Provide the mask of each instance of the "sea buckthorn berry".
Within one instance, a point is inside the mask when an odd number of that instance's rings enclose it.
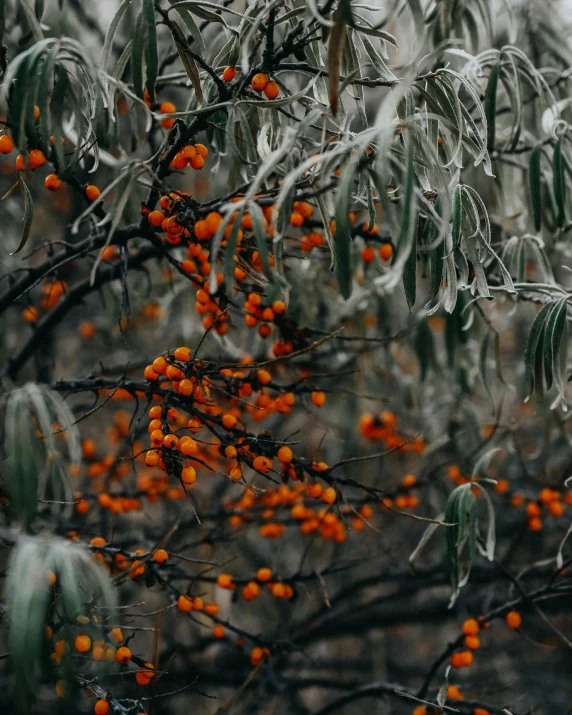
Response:
[[[256,456],[253,461],[253,468],[257,471],[264,473],[270,472],[272,468],[272,460],[265,456]]]
[[[225,631],[223,627],[219,624],[218,624],[213,627],[213,629],[212,633],[215,638],[220,639],[224,638],[225,634]]]
[[[263,73],[258,73],[253,76],[251,82],[251,86],[254,90],[262,92],[266,87],[269,82],[267,75]]]
[[[177,607],[179,611],[187,613],[193,610],[193,602],[190,596],[182,595],[178,597],[177,603]]]
[[[33,170],[42,166],[46,162],[46,158],[44,154],[41,150],[35,149],[30,151],[28,155],[28,161],[29,167]]]
[[[230,414],[224,414],[222,418],[222,423],[225,428],[230,429],[234,428],[237,422],[237,419],[234,415]]]
[[[159,429],[155,429],[150,435],[151,444],[154,446],[158,446],[162,445],[165,437],[164,433]]]
[[[391,244],[385,242],[379,249],[379,254],[382,261],[386,262],[390,260],[393,254],[393,248]]]
[[[361,256],[364,263],[372,263],[375,259],[375,252],[374,248],[370,246],[365,246],[362,251]]]
[[[332,487],[327,487],[324,491],[321,497],[324,502],[328,504],[332,504],[336,501],[337,495],[335,489]]]
[[[209,152],[208,148],[204,145],[200,143],[196,143],[194,147],[198,155],[200,156],[204,159],[206,159],[209,153]]]
[[[427,715],[427,709],[425,706],[421,705],[419,706],[418,706],[412,711],[412,715]]]
[[[234,459],[236,458],[238,453],[236,448],[232,445],[229,445],[225,447],[225,456],[229,459]]]
[[[110,705],[107,699],[98,699],[94,706],[94,711],[95,715],[107,715],[110,709]]]
[[[179,393],[185,396],[188,396],[192,394],[194,389],[193,383],[189,379],[185,379],[181,380],[179,384]]]
[[[206,604],[205,605],[205,612],[209,614],[214,616],[218,614],[220,609],[219,605],[215,603],[208,603]]]
[[[117,651],[116,656],[116,660],[120,663],[125,665],[131,660],[132,656],[132,652],[127,646],[121,646]]]
[[[272,376],[271,375],[268,371],[261,369],[257,371],[257,378],[261,385],[265,385],[269,384],[272,380]]]
[[[48,190],[53,191],[57,191],[61,185],[61,181],[57,175],[52,173],[52,174],[47,175],[44,181],[45,186]]]
[[[279,87],[277,83],[273,81],[269,81],[264,88],[264,93],[268,99],[272,100],[278,97],[280,91]]]
[[[184,170],[187,164],[187,160],[180,151],[178,152],[173,159],[169,167],[180,170]]]
[[[205,161],[203,156],[197,152],[196,156],[189,160],[189,164],[193,169],[198,170],[202,169],[204,165]]]
[[[483,708],[475,708],[473,712],[473,715],[490,715],[490,712],[487,710]]]
[[[199,450],[197,443],[195,440],[188,436],[186,436],[181,439],[179,444],[179,448],[182,454],[186,456],[193,456],[197,454]]]
[[[325,403],[326,399],[326,395],[324,392],[320,391],[315,391],[311,393],[311,400],[313,404],[317,406],[321,406]]]
[[[223,220],[223,218],[221,214],[217,212],[210,212],[205,218],[205,223],[208,230],[213,236],[218,229]]]
[[[74,643],[75,648],[78,652],[83,653],[88,652],[91,647],[91,640],[88,635],[83,634],[79,634],[81,635],[76,636]]]
[[[273,302],[272,306],[273,312],[274,310],[275,315],[281,315],[285,313],[286,309],[286,304],[282,301],[278,300]]]
[[[15,161],[15,166],[18,171],[22,171],[26,170],[26,166],[25,161],[22,155],[18,155]]]
[[[269,656],[269,651],[265,648],[255,647],[251,652],[250,657],[250,661],[253,666],[257,666]]]
[[[100,191],[98,187],[94,185],[88,185],[85,189],[85,193],[87,198],[91,201],[95,201],[100,195]]]
[[[163,442],[163,446],[168,449],[175,449],[178,445],[179,440],[177,436],[173,434],[169,434],[164,437]]]
[[[479,632],[480,628],[479,624],[477,620],[473,618],[467,620],[463,623],[462,630],[463,634],[467,636],[476,636]]]
[[[520,627],[522,622],[522,618],[519,612],[515,610],[512,610],[507,613],[505,618],[507,625],[511,628],[516,629]]]
[[[465,646],[471,650],[475,650],[479,648],[480,646],[480,641],[478,637],[476,636],[466,636],[465,641]]]
[[[29,306],[25,308],[22,314],[23,319],[27,322],[35,322],[38,317],[38,309],[33,306]]]
[[[284,445],[279,448],[277,455],[278,458],[281,463],[290,463],[293,458],[293,453],[289,446]]]
[[[152,226],[159,227],[165,219],[165,214],[161,210],[156,210],[149,213],[147,217]]]
[[[304,218],[301,213],[295,211],[291,213],[290,220],[290,225],[297,227],[301,226],[304,222]]]
[[[180,152],[183,157],[188,161],[195,157],[197,153],[197,152],[194,146],[190,145],[186,145]]]
[[[270,568],[266,567],[263,567],[257,570],[256,576],[257,580],[261,582],[269,582],[272,577],[272,572]]]
[[[234,587],[233,578],[230,574],[219,574],[217,578],[217,585],[221,588],[228,590],[232,589]]]
[[[198,240],[206,240],[210,238],[212,234],[209,230],[206,220],[202,220],[197,221],[194,227],[194,234]]]
[[[14,142],[12,138],[7,134],[3,134],[0,138],[0,153],[5,154],[11,153],[14,148]]]
[[[160,549],[155,550],[152,557],[153,561],[160,563],[165,563],[169,558],[168,552],[164,549],[158,548]]]
[[[158,465],[160,460],[160,453],[156,450],[148,450],[145,457],[145,462],[147,466],[154,467]]]
[[[181,470],[181,479],[184,484],[189,485],[193,484],[196,480],[197,476],[196,471],[193,466],[187,466]]]
[[[114,641],[116,643],[121,643],[124,639],[123,634],[121,628],[117,627],[113,627],[115,628],[112,628],[109,634],[110,635],[110,639]]]
[[[233,66],[227,66],[224,70],[222,74],[222,79],[226,82],[230,82],[235,78],[237,71],[235,67]]]

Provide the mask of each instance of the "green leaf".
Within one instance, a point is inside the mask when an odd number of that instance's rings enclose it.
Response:
[[[100,66],[102,70],[107,71],[113,48],[113,43],[119,22],[125,13],[132,0],[123,0],[113,17],[105,37],[104,43],[100,60]]]
[[[541,179],[541,167],[542,145],[535,146],[531,153],[529,167],[529,183],[530,197],[535,230],[539,232],[542,226],[542,202]]]
[[[157,31],[155,21],[155,9],[153,0],[143,0],[142,13],[147,26],[147,40],[145,48],[146,72],[146,86],[151,101],[155,102],[155,88],[158,72]]]
[[[335,216],[334,248],[335,272],[343,298],[347,300],[352,293],[352,278],[350,244],[351,240],[351,226],[349,220],[349,213],[353,183],[354,183],[357,162],[352,157],[343,167],[340,178],[337,198]]]
[[[563,137],[560,137],[557,141],[554,148],[552,165],[553,173],[553,189],[556,203],[558,210],[557,223],[560,228],[564,225],[566,218],[565,202],[566,194],[566,186],[564,168],[564,160],[562,154],[562,149]]]
[[[139,13],[136,20],[133,38],[131,65],[132,80],[135,93],[138,98],[143,99],[144,95],[143,86],[143,63],[144,53],[148,29],[142,13]]]
[[[200,75],[194,59],[187,50],[186,40],[181,30],[176,22],[171,22],[171,29],[174,41],[178,52],[186,72],[193,86],[199,104],[203,103],[204,99],[200,79]]]
[[[327,60],[328,76],[328,94],[330,106],[333,115],[337,116],[339,101],[339,89],[342,59],[346,37],[346,24],[339,8],[334,14],[334,25],[331,31],[328,47],[328,56]]]
[[[24,200],[24,211],[22,235],[18,247],[9,255],[13,255],[21,251],[27,243],[33,219],[33,201],[31,193],[26,183],[19,172],[18,175],[18,184]]]
[[[416,226],[412,232],[412,239],[410,251],[404,266],[403,277],[403,281],[406,299],[410,312],[416,300],[416,286],[417,264],[417,237],[418,231]],[[418,221],[418,214],[417,216],[417,223]]]
[[[479,369],[480,375],[488,397],[491,403],[491,410],[494,415],[496,411],[496,406],[489,384],[487,373],[487,366],[488,352],[491,332],[488,330],[482,342],[479,357]]]
[[[554,304],[547,303],[541,309],[536,316],[531,327],[524,356],[525,364],[525,376],[528,394],[529,397],[535,389],[536,377],[536,368],[538,350],[541,335],[544,329],[546,319]]]
[[[544,334],[543,353],[544,370],[546,385],[548,390],[552,387],[554,370],[558,370],[558,359],[567,313],[567,298],[563,298],[554,305],[546,320],[546,326]]]
[[[492,68],[489,77],[485,94],[484,104],[485,108],[485,113],[487,121],[487,149],[489,153],[494,150],[495,142],[496,118],[497,95],[497,91],[500,67],[500,62],[497,62]]]

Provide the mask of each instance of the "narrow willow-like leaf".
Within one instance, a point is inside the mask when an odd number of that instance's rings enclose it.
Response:
[[[30,231],[33,220],[33,201],[31,193],[26,183],[20,174],[18,174],[18,184],[24,200],[24,210],[22,235],[18,247],[9,255],[14,255],[22,250],[28,241]]]
[[[491,410],[493,414],[496,412],[496,406],[490,387],[487,375],[487,367],[488,353],[490,341],[490,331],[487,332],[482,342],[479,357],[479,370],[482,381],[491,404]]]
[[[339,103],[339,88],[342,59],[346,37],[346,25],[338,9],[334,14],[335,23],[331,31],[328,48],[328,57],[327,61],[328,75],[328,96],[331,110],[333,115],[337,115]]]
[[[500,65],[498,61],[492,68],[489,76],[486,90],[484,103],[487,122],[487,149],[490,154],[494,149],[495,143],[496,121],[497,93]]]
[[[529,165],[529,184],[530,198],[535,230],[539,232],[542,226],[542,202],[541,179],[541,168],[542,146],[538,145],[534,147],[531,153]]]
[[[157,37],[157,31],[155,21],[155,10],[153,0],[143,0],[142,13],[147,26],[147,40],[145,49],[146,71],[146,87],[151,101],[155,102],[155,87],[158,74],[158,60]]]
[[[558,370],[558,359],[567,313],[567,299],[563,298],[554,305],[546,320],[546,326],[544,336],[543,353],[544,371],[547,389],[552,388],[554,372]]]
[[[542,332],[544,328],[545,322],[549,312],[553,308],[553,303],[547,303],[541,309],[536,316],[531,327],[524,356],[525,364],[525,373],[528,395],[532,394],[535,388],[535,359],[537,354],[537,350]]]
[[[356,169],[356,162],[352,159],[346,163],[342,170],[339,185],[335,216],[334,248],[335,266],[335,271],[342,295],[347,300],[351,294],[352,286],[351,255],[350,251],[351,233],[351,225],[349,219],[349,212],[352,190]]]
[[[557,141],[554,148],[552,165],[553,175],[553,187],[554,195],[558,211],[557,222],[560,227],[564,225],[566,218],[565,203],[566,185],[565,181],[564,162],[562,154],[562,147],[563,137],[560,137]]]

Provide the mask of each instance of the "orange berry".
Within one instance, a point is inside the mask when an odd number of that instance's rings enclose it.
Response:
[[[265,89],[269,82],[267,75],[263,73],[258,73],[254,75],[251,81],[251,86],[254,90],[262,92]]]
[[[196,156],[189,160],[189,164],[192,168],[196,170],[200,170],[204,165],[204,157],[200,154],[197,152]]]
[[[293,458],[293,453],[289,446],[285,446],[280,447],[278,451],[277,456],[280,462],[285,464],[291,462]]]
[[[42,151],[37,149],[33,149],[28,155],[28,162],[29,166],[32,170],[40,167],[46,162],[46,158]]]
[[[389,261],[393,254],[393,248],[391,244],[385,242],[379,249],[379,254],[382,261]]]
[[[324,491],[321,497],[324,502],[328,504],[332,504],[336,501],[337,495],[335,489],[332,487],[327,487]]]
[[[132,652],[127,646],[121,646],[117,651],[116,656],[116,660],[120,663],[125,665],[131,660],[132,656]]]
[[[48,190],[53,191],[57,191],[61,185],[61,181],[57,175],[52,173],[47,176],[44,181],[45,186]]]
[[[88,652],[91,647],[91,641],[90,637],[84,634],[79,634],[81,635],[76,636],[74,643],[75,648],[78,652],[83,653]]]
[[[290,225],[298,227],[302,225],[304,221],[304,218],[301,213],[298,212],[294,210],[290,217]]]
[[[364,263],[372,263],[375,259],[375,252],[372,246],[365,246],[362,251],[361,256]]]
[[[185,595],[180,595],[177,601],[177,607],[179,611],[184,612],[190,612],[193,608],[193,603],[191,598]]]
[[[477,620],[473,618],[467,620],[463,623],[462,630],[463,634],[467,636],[476,636],[479,632],[480,628],[479,624]]]
[[[209,153],[208,148],[204,145],[200,143],[198,143],[194,145],[196,152],[196,153],[204,159],[206,159]]]
[[[234,584],[233,583],[233,577],[229,574],[222,573],[224,574],[220,574],[217,578],[217,585],[221,588],[229,590],[233,588]]]
[[[0,153],[5,154],[10,153],[14,148],[14,142],[12,138],[7,134],[3,134],[0,138]]]
[[[165,215],[163,211],[157,210],[153,210],[155,211],[150,212],[147,217],[152,226],[159,227],[165,219]]]
[[[20,155],[18,155],[15,161],[15,165],[17,170],[20,171],[24,171],[26,168],[25,162],[23,157],[20,153]]]
[[[264,473],[270,472],[272,465],[272,460],[265,456],[256,456],[253,461],[253,468],[257,471]]]
[[[257,580],[261,582],[269,582],[272,576],[272,572],[270,568],[266,567],[263,567],[257,570],[256,576]]]
[[[516,629],[520,627],[522,620],[521,616],[519,612],[515,610],[512,610],[507,613],[505,618],[507,625],[511,628]]]
[[[181,479],[184,484],[189,485],[193,484],[196,480],[197,476],[196,471],[193,466],[188,466],[183,468],[181,472]]]
[[[214,637],[218,639],[222,639],[225,635],[224,627],[219,624],[218,624],[216,625],[215,625],[212,632]]]
[[[235,67],[233,66],[227,66],[224,70],[222,75],[222,79],[226,82],[231,82],[235,77],[237,72]]]
[[[100,195],[100,191],[98,187],[94,185],[88,185],[85,189],[85,193],[87,198],[91,201],[95,201]]]
[[[277,98],[280,92],[279,87],[277,83],[273,81],[269,81],[264,88],[264,93],[267,98],[271,100]]]
[[[153,561],[160,563],[164,563],[169,560],[169,555],[167,551],[163,549],[159,548],[160,549],[155,550],[152,557]]]
[[[110,703],[105,699],[98,699],[95,704],[94,711],[95,715],[107,715],[110,709]]]
[[[326,399],[326,395],[324,392],[320,391],[315,391],[311,393],[311,400],[315,406],[321,406],[325,403]]]
[[[222,418],[222,425],[228,429],[232,429],[237,423],[237,419],[234,415],[230,414],[224,414]]]
[[[479,648],[480,646],[480,641],[478,637],[476,636],[467,636],[465,639],[465,645],[471,650],[475,650]]]

